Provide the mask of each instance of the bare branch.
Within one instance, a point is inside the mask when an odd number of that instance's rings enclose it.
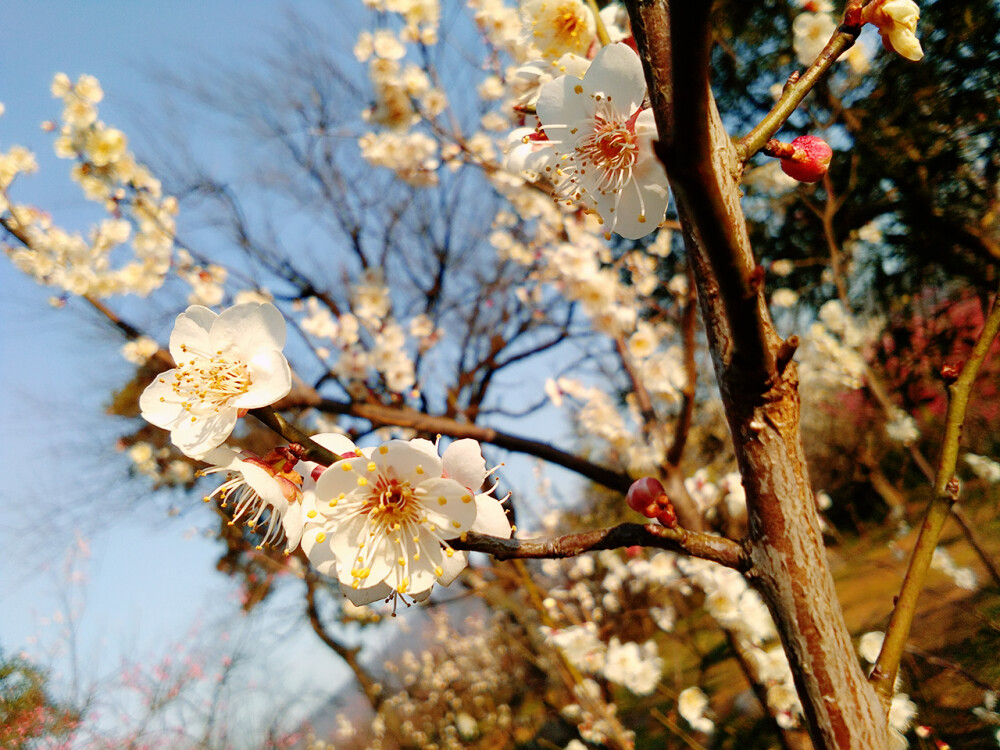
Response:
[[[450,543],[453,548],[462,550],[484,552],[498,559],[546,559],[571,557],[591,551],[637,546],[661,548],[698,558],[712,561],[740,571],[749,570],[750,561],[746,551],[740,543],[723,537],[691,531],[681,528],[669,528],[652,524],[646,525],[628,523],[609,528],[583,532],[545,539],[505,539],[472,533]]]

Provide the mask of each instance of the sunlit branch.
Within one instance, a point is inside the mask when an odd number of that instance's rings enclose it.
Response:
[[[942,529],[958,497],[959,487],[955,472],[966,411],[974,382],[1000,327],[1000,291],[994,299],[991,311],[960,375],[948,387],[949,399],[942,448],[934,483],[934,496],[931,500],[910,559],[910,563],[893,611],[881,652],[870,676],[877,690],[884,695],[891,696],[899,666],[916,612],[917,601],[923,588]]]
[[[455,549],[483,552],[502,560],[519,558],[544,559],[573,557],[586,552],[635,546],[662,548],[698,558],[712,561],[736,570],[745,571],[750,568],[750,559],[741,543],[723,537],[677,528],[669,528],[653,524],[645,525],[627,523],[610,528],[571,534],[545,539],[504,539],[469,532],[463,539],[450,542]]]
[[[305,449],[304,458],[328,466],[340,460],[341,456],[328,450],[314,441],[271,407],[260,407],[249,412],[266,426],[293,443],[297,443]]]

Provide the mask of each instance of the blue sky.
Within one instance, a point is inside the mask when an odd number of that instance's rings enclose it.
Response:
[[[172,519],[142,495],[142,484],[122,481],[126,461],[112,449],[121,427],[101,412],[110,392],[127,378],[131,367],[117,354],[121,341],[79,303],[57,310],[47,302],[51,294],[2,260],[0,264],[0,392],[6,396],[0,442],[0,460],[6,479],[0,497],[4,521],[0,531],[0,646],[9,653],[24,650],[44,660],[47,646],[62,640],[54,617],[68,596],[84,604],[76,639],[85,678],[108,675],[123,657],[152,658],[199,626],[207,640],[217,631],[259,634],[262,645],[297,664],[273,684],[287,691],[317,684],[330,685],[340,668],[308,632],[290,630],[289,601],[276,603],[262,625],[243,622],[235,612],[236,586],[213,570],[218,547],[199,532],[210,522],[204,514]],[[68,174],[69,164],[52,156],[52,136],[39,130],[41,121],[58,118],[60,104],[48,94],[54,73],[97,75],[105,91],[100,117],[126,132],[142,151],[139,112],[156,117],[163,90],[149,78],[152,69],[191,70],[211,59],[238,59],[281,23],[282,5],[229,0],[152,3],[134,1],[6,0],[0,13],[0,99],[7,109],[0,121],[0,150],[16,143],[32,148],[40,161],[41,173],[16,183],[12,198],[51,209],[58,224],[85,231],[90,214]],[[73,549],[77,532],[91,541],[86,584],[65,584],[60,573],[67,549]],[[99,519],[87,510],[109,506],[121,509]],[[329,3],[297,2],[294,9],[303,13]],[[68,663],[63,655],[53,662],[62,676],[68,675]],[[99,495],[111,497],[111,502],[87,502]],[[167,330],[151,331],[164,340]],[[194,499],[179,496],[178,506]]]

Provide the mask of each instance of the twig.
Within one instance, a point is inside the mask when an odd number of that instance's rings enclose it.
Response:
[[[591,551],[637,546],[661,548],[707,560],[744,572],[750,568],[750,561],[745,549],[740,543],[726,538],[678,528],[673,529],[651,524],[645,525],[626,523],[614,527],[545,539],[507,539],[472,533],[450,543],[454,549],[483,552],[501,560],[520,558],[567,558]]]
[[[328,466],[342,459],[339,455],[330,451],[317,443],[287,420],[270,406],[250,410],[249,412],[261,422],[268,427],[291,442],[300,444],[305,450],[304,456],[309,460]]]
[[[564,467],[606,487],[623,493],[627,491],[633,480],[628,474],[603,467],[543,442],[529,439],[470,423],[461,422],[448,417],[428,415],[410,408],[373,404],[349,403],[320,398],[302,400],[302,404],[316,408],[326,413],[349,415],[367,420],[377,425],[388,425],[406,427],[433,434],[441,434],[456,438],[470,438],[516,452],[525,453]]]
[[[941,455],[934,483],[934,496],[930,502],[888,627],[882,649],[870,677],[877,690],[885,696],[892,696],[895,679],[916,612],[917,600],[925,584],[931,561],[943,527],[958,496],[958,482],[954,475],[960,446],[960,440],[967,407],[974,382],[1000,327],[1000,291],[998,293],[978,339],[960,375],[948,386],[949,398]]]
[[[807,95],[830,69],[840,56],[854,45],[860,33],[860,26],[849,26],[845,24],[839,27],[817,58],[808,69],[795,80],[786,84],[779,99],[771,110],[754,128],[737,142],[736,149],[739,158],[744,164],[764,146],[783,125]],[[872,0],[866,0],[862,3],[857,3],[858,10]]]

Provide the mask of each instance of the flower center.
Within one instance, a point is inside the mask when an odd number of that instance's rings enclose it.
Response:
[[[578,2],[563,2],[556,5],[546,12],[546,6],[542,5],[542,14],[533,25],[533,33],[542,48],[542,54],[548,57],[557,56],[566,51],[582,52],[584,44],[590,44],[587,33],[587,19],[584,13],[589,12]]]
[[[414,492],[409,483],[380,476],[373,491],[364,502],[361,512],[367,514],[372,521],[388,530],[396,530],[412,521],[419,520],[419,505],[413,501]]]
[[[245,393],[250,389],[252,382],[247,366],[244,362],[227,358],[221,350],[209,356],[197,353],[189,360],[178,363],[172,386],[174,392],[181,400],[183,408],[194,416],[218,412],[227,405],[230,400]],[[182,347],[186,354],[189,349]]]
[[[616,120],[606,120],[598,114],[595,118],[595,128],[581,139],[576,148],[584,164],[590,163],[609,174],[613,172],[624,173],[634,165],[638,156],[638,140],[629,123]]]

